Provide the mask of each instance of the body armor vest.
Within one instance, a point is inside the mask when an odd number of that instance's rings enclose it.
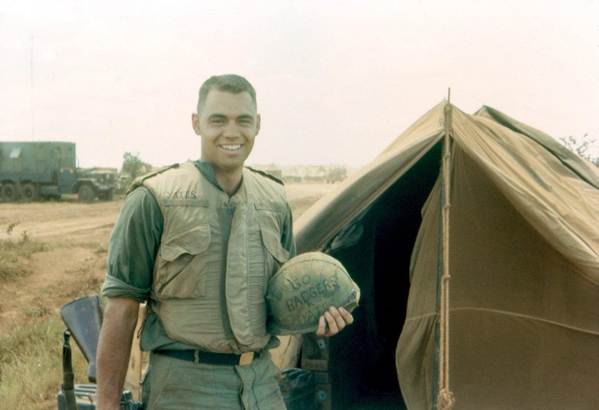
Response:
[[[145,179],[143,183],[156,198],[164,218],[164,228],[155,262],[149,306],[161,320],[167,333],[172,339],[196,346],[203,350],[225,353],[240,353],[259,350],[265,347],[271,336],[266,332],[267,311],[265,299],[268,281],[281,264],[288,260],[289,253],[281,246],[281,234],[287,208],[284,187],[247,169],[243,168],[243,181],[238,191],[231,197],[216,187],[202,175],[191,161]],[[221,275],[223,241],[218,211],[222,207],[235,207],[226,257],[226,275]]]

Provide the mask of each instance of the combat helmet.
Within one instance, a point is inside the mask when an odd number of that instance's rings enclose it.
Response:
[[[319,252],[309,252],[294,257],[280,267],[270,280],[266,297],[269,308],[268,332],[272,334],[279,335],[297,334],[313,332],[317,329],[319,317],[331,306],[343,307],[350,312],[358,305],[360,290],[341,263],[329,255]]]

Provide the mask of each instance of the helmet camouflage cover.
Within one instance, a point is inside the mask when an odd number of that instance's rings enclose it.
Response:
[[[269,320],[268,329],[270,333],[275,335],[296,334],[312,332],[317,329],[319,317],[331,306],[343,307],[350,312],[358,305],[360,291],[340,262],[329,255],[319,252],[309,252],[294,257],[284,264],[270,279],[267,294],[267,301],[269,308]]]

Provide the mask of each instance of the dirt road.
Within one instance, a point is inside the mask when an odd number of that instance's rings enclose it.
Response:
[[[75,202],[11,203],[0,203],[0,239],[20,237],[25,231],[31,237],[45,241],[74,240],[92,241],[97,240],[107,240],[123,200],[106,202],[97,202],[90,204],[82,204]],[[12,225],[11,233],[7,232]]]

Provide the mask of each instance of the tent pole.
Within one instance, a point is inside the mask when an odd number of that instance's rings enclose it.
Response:
[[[445,107],[444,111],[445,133],[444,140],[442,172],[443,200],[442,216],[443,270],[443,275],[441,281],[441,295],[439,327],[440,331],[439,368],[439,383],[437,401],[436,406],[438,410],[448,410],[452,409],[455,401],[453,394],[449,387],[449,284],[450,280],[449,263],[449,233],[450,193],[451,153],[451,139],[450,135],[452,115],[451,104],[448,102]],[[450,95],[450,89],[448,92],[448,99]]]

